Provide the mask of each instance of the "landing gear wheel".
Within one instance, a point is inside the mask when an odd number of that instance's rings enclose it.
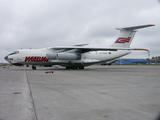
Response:
[[[36,70],[36,66],[33,65],[32,68],[34,70]]]
[[[84,66],[79,66],[79,69],[84,69]]]
[[[72,67],[66,67],[67,71],[68,70]]]
[[[77,69],[79,67],[73,66],[72,65],[71,69]]]

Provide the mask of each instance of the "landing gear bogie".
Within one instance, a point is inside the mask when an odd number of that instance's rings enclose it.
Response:
[[[70,67],[66,67],[67,70],[70,70],[72,68]]]
[[[80,66],[79,69],[84,69],[84,66]]]
[[[72,69],[73,70],[80,69],[84,69],[84,66],[69,66],[65,68],[68,70]]]

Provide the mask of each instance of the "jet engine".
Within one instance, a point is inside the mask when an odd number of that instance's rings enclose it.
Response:
[[[57,54],[55,53],[47,53],[46,55],[47,59],[53,59],[51,60],[57,59]]]
[[[60,60],[76,60],[80,59],[80,56],[76,55],[78,54],[70,53],[58,53],[57,55],[57,59]]]
[[[77,60],[81,58],[79,55],[72,53],[48,53],[46,54],[47,58],[47,59],[56,60],[54,59],[61,60]]]

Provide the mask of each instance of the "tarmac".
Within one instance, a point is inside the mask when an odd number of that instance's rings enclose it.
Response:
[[[156,120],[160,112],[160,66],[150,65],[116,65],[108,66],[92,65],[94,66],[87,67],[83,70],[67,70],[61,67],[37,67],[37,70],[32,70],[31,67],[21,67],[11,66],[7,68],[0,67],[0,120]],[[55,71],[52,73],[46,73],[46,71]]]

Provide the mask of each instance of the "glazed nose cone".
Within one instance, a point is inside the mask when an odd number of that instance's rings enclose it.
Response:
[[[4,57],[5,60],[7,61],[8,60],[8,56]]]

